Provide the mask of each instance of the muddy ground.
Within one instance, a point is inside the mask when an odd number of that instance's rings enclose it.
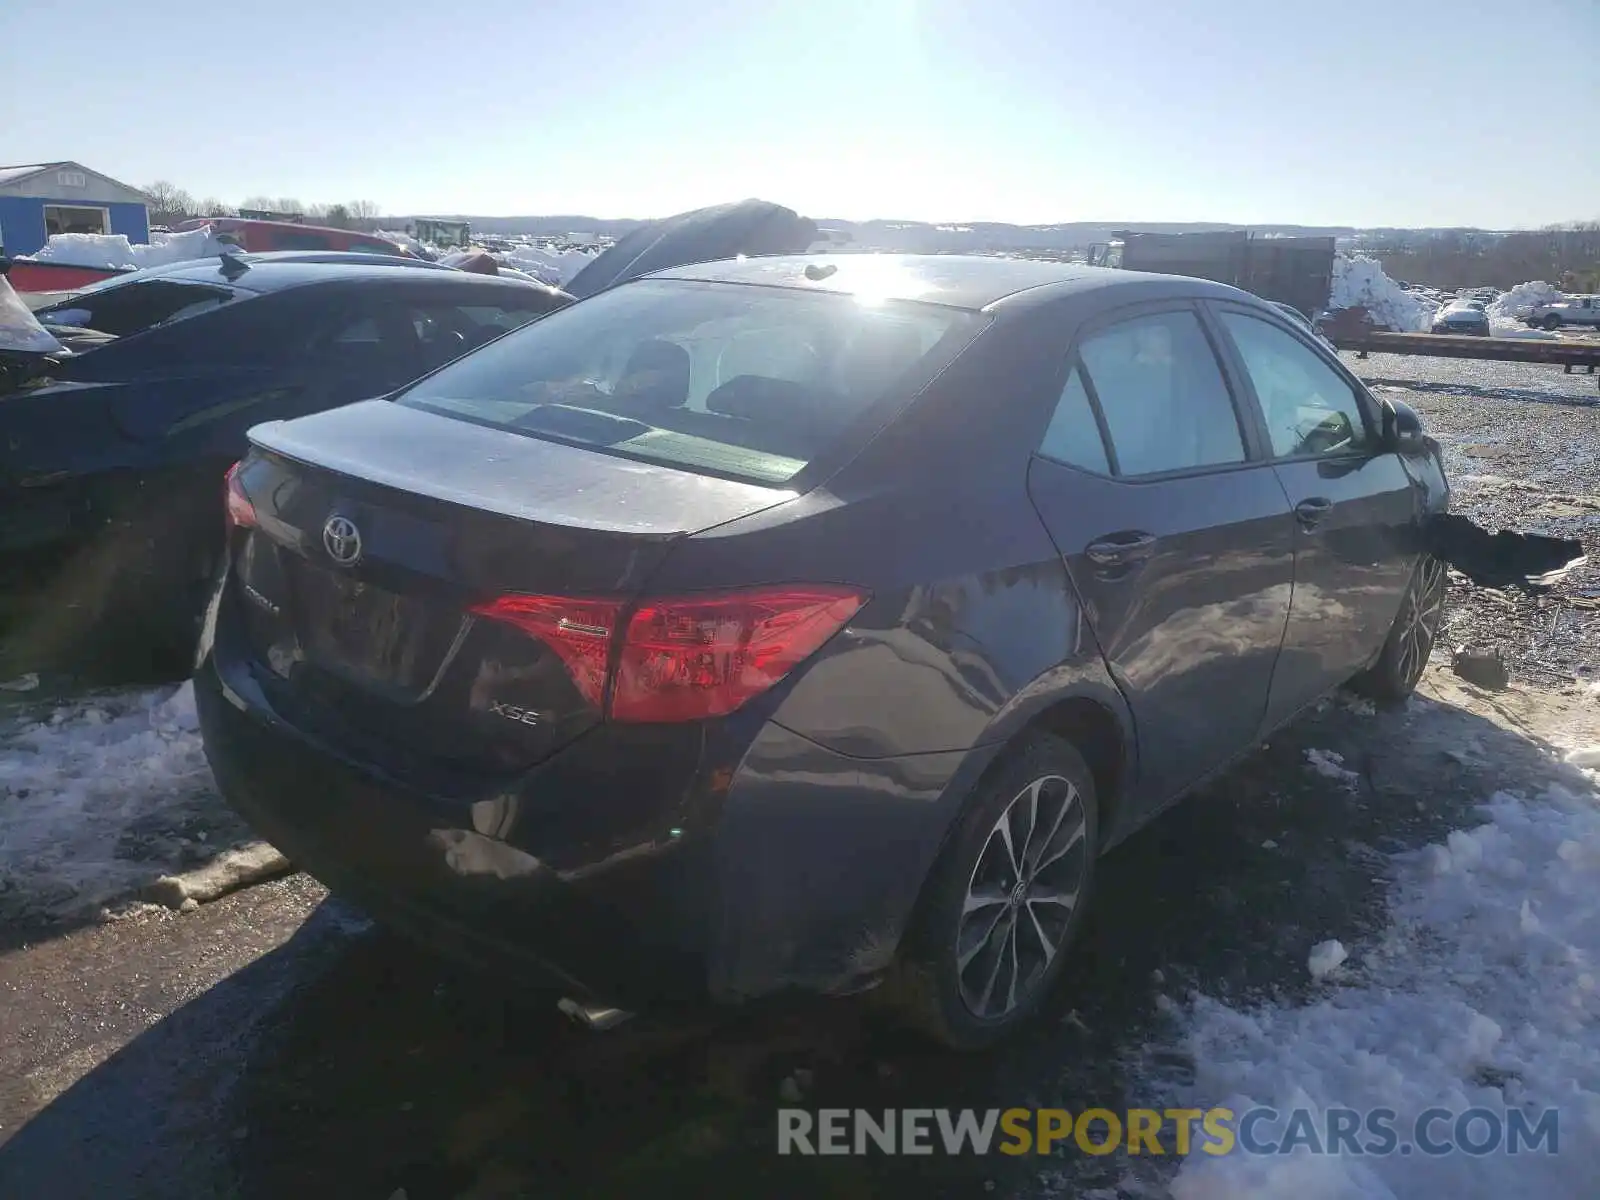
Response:
[[[1515,677],[1553,687],[1600,677],[1600,385],[1600,376],[1566,373],[1552,366],[1381,355],[1361,360],[1346,352],[1344,361],[1381,394],[1392,395],[1414,406],[1444,449],[1455,509],[1489,528],[1510,528],[1581,540],[1589,558],[1541,595],[1482,590],[1453,575],[1445,639],[1502,652]]]

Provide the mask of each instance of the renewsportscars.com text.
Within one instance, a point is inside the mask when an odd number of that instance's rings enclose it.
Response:
[[[782,1155],[949,1154],[1048,1155],[1069,1148],[1094,1156],[1115,1153],[1186,1156],[1194,1149],[1209,1155],[1337,1154],[1342,1155],[1559,1154],[1559,1111],[1551,1108],[1535,1114],[1512,1108],[1426,1109],[1407,1122],[1393,1109],[1278,1110],[1262,1106],[1238,1112],[1228,1109],[1087,1109],[1075,1115],[1066,1109],[819,1109],[778,1109],[778,1153]]]

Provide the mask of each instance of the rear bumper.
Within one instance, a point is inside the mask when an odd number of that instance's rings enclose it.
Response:
[[[272,711],[244,658],[232,658],[212,645],[194,681],[207,755],[226,800],[297,865],[375,915],[444,954],[585,1000],[643,1009],[699,1000],[741,1000],[787,989],[843,993],[868,984],[890,962],[959,798],[949,784],[968,754],[956,752],[882,760],[853,760],[759,720],[731,768],[716,747],[721,731],[709,731],[692,763],[654,763],[648,738],[630,751],[621,731],[605,726],[583,736],[526,775],[477,798],[432,795],[349,760]],[[562,821],[560,810],[614,808],[627,813],[610,836],[596,837],[594,822]],[[640,797],[638,779],[654,772],[657,795]]]

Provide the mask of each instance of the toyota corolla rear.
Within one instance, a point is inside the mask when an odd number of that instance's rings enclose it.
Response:
[[[762,512],[819,508],[807,492],[886,421],[975,334],[979,317],[924,305],[862,307],[843,296],[647,279],[574,306],[458,362],[399,395],[252,431],[253,451],[229,476],[230,568],[212,603],[196,687],[207,751],[225,797],[295,862],[379,916],[448,951],[603,1000],[631,1003],[707,992],[708,972],[726,980],[730,890],[724,814],[731,796],[769,781],[774,763],[836,781],[856,778],[855,765],[771,723],[792,686],[852,623],[873,619],[872,581],[749,558],[733,578],[707,537]],[[720,565],[700,581],[697,554]]]

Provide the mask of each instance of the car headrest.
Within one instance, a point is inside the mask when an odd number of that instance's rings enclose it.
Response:
[[[633,400],[646,403],[652,407],[668,407],[681,406],[687,402],[691,378],[691,359],[687,349],[666,340],[652,339],[639,344],[630,356],[616,392],[618,400]]]
[[[815,411],[821,398],[816,389],[792,381],[758,375],[739,375],[723,383],[707,396],[705,406],[708,412],[746,419],[758,417],[790,424],[804,423]]]
[[[640,343],[635,349],[627,362],[624,377],[647,372],[658,372],[688,375],[690,367],[690,356],[687,350],[675,343],[659,339],[652,339]]]

